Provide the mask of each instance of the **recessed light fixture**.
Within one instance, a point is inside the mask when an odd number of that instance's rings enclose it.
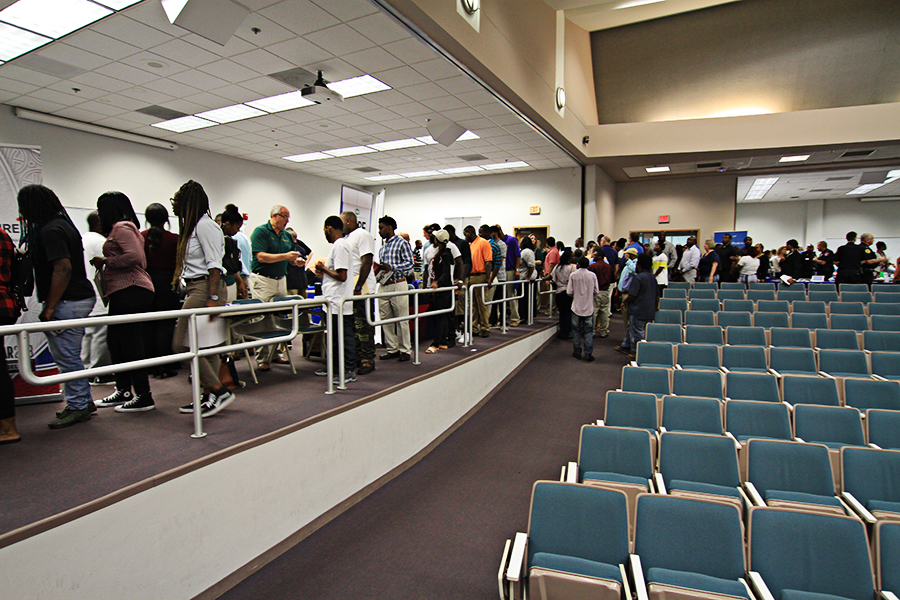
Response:
[[[444,169],[440,169],[441,173],[448,174],[455,174],[473,172],[479,171],[483,171],[482,167],[478,166],[463,166],[465,167],[460,167]]]
[[[121,10],[130,6],[136,4],[142,0],[94,0],[94,1],[111,9],[116,10]]]
[[[437,144],[438,142],[434,140],[432,136],[428,135],[429,136],[425,136],[416,138],[416,139],[424,144],[429,145]]]
[[[151,126],[175,132],[180,133],[213,126],[217,125],[218,123],[192,115],[181,117],[153,124]]]
[[[629,0],[631,1],[624,2],[614,7],[613,6],[613,10],[623,9],[641,6],[666,1],[664,0]]]
[[[562,110],[566,104],[566,95],[564,87],[558,87],[556,90],[556,106],[558,110]]]
[[[0,21],[43,35],[54,38],[59,38],[113,13],[112,10],[88,0],[19,0],[0,12]]]
[[[881,187],[885,186],[885,183],[880,183],[876,184],[867,184],[859,186],[853,190],[847,193],[846,195],[863,195]]]
[[[415,147],[425,145],[422,141],[412,138],[408,139],[405,139],[368,144],[368,147],[378,151],[383,151],[401,149]]]
[[[260,99],[245,103],[249,106],[270,113],[274,113],[313,105],[315,103],[303,97],[302,92],[298,90]]]
[[[7,61],[17,57],[54,40],[50,38],[43,36],[0,22],[0,60]]]
[[[780,159],[778,163],[802,162],[808,160],[810,157],[810,155],[798,155],[794,156],[785,156]]]
[[[402,176],[406,178],[414,178],[441,175],[442,173],[436,170],[428,170],[424,171],[406,173],[403,173]]]
[[[332,150],[325,150],[324,153],[336,157],[341,157],[350,156],[374,152],[376,152],[376,150],[366,146],[356,146],[352,147],[348,147]]]
[[[779,179],[777,176],[772,178],[759,178],[755,180],[747,194],[745,196],[744,200],[755,200],[762,199],[775,184]]]
[[[666,166],[657,166],[653,167],[646,167],[645,170],[648,173],[663,173],[670,172],[670,167]]]
[[[471,140],[480,139],[480,136],[468,130],[460,136],[456,141],[466,141]]]
[[[344,99],[374,92],[388,90],[392,88],[369,74],[344,80],[331,83],[328,83],[328,88],[340,94]]]
[[[283,159],[298,163],[333,158],[332,156],[325,154],[321,152],[314,152],[289,156],[282,157]]]
[[[509,162],[486,165],[482,165],[482,168],[486,170],[498,170],[503,169],[525,167],[529,167],[530,165],[523,161],[512,161],[514,162]]]
[[[390,180],[403,179],[404,177],[403,175],[395,174],[388,174],[382,175],[376,176],[368,177],[364,178],[371,181],[386,181]]]
[[[238,104],[230,106],[198,113],[194,116],[214,121],[220,124],[228,123],[264,115],[265,112],[244,104]]]

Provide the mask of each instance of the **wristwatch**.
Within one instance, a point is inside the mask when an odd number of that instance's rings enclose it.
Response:
[[[210,295],[209,298],[209,300],[216,301],[218,301],[219,298],[218,295]]]

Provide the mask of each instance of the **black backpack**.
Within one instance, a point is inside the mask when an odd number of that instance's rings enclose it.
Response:
[[[11,269],[11,279],[10,290],[15,296],[18,307],[23,311],[27,311],[26,302],[28,297],[32,296],[34,292],[34,275],[32,258],[29,254],[25,253],[18,249],[15,249]]]
[[[225,236],[225,249],[222,264],[228,274],[234,274],[240,272],[242,268],[241,253],[237,243],[232,237]]]

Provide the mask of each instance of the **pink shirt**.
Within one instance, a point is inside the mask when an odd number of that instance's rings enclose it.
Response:
[[[567,294],[573,297],[572,312],[579,317],[585,317],[592,316],[594,311],[594,296],[599,294],[599,290],[597,278],[593,273],[586,268],[577,268],[569,277],[567,287]]]
[[[559,264],[560,260],[560,254],[558,248],[554,247],[546,254],[544,261],[544,272],[545,276],[549,276],[552,272],[555,265]]]
[[[103,276],[106,296],[131,286],[139,286],[154,291],[154,287],[150,278],[146,271],[146,259],[144,249],[144,239],[137,227],[131,221],[120,221],[114,225],[103,246],[103,254],[106,260]]]

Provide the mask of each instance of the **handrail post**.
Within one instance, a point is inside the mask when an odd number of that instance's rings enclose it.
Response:
[[[526,285],[529,292],[526,295],[526,301],[528,309],[528,326],[533,325],[534,319],[534,300],[535,296],[534,294],[535,290],[532,282],[528,281]]]
[[[326,363],[326,371],[328,380],[326,394],[334,394],[333,375],[333,354],[332,350],[333,338],[332,323],[331,304],[329,300],[324,307],[324,317],[326,319],[325,343]]]
[[[193,408],[194,432],[191,437],[195,439],[199,439],[204,437],[208,434],[202,431],[202,416],[201,387],[199,363],[199,346],[197,320],[197,314],[191,314],[188,319],[190,351],[192,355],[191,360],[191,385],[193,404]]]
[[[345,373],[345,354],[344,331],[345,327],[343,319],[343,308],[347,299],[343,298],[339,304],[339,311],[335,318],[337,322],[338,336],[338,379],[339,377],[338,389],[342,390],[346,390]]]
[[[414,313],[415,316],[414,321],[414,346],[413,365],[420,365],[421,363],[419,359],[419,339],[420,325],[419,294],[414,294],[413,296],[415,300],[414,305],[415,310]]]
[[[507,295],[507,290],[509,286],[505,285],[501,286],[502,296],[502,301],[499,306],[502,313],[501,326],[501,333],[506,334],[508,329],[507,326],[507,310],[509,302]]]
[[[467,347],[471,345],[471,338],[469,334],[468,324],[470,316],[469,290],[468,283],[464,283],[464,316],[463,339],[463,347]]]

